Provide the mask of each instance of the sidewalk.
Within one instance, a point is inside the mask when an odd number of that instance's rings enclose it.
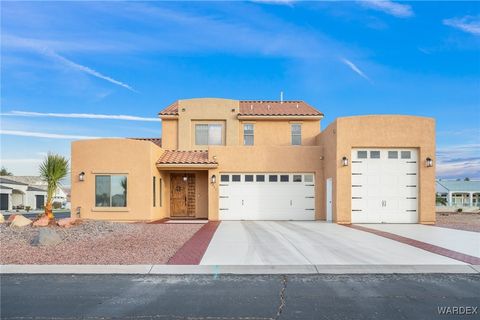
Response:
[[[0,265],[0,274],[132,274],[151,275],[206,274],[216,275],[225,274],[398,274],[435,273],[467,273],[471,274],[480,273],[480,265],[369,265],[221,265],[223,266],[215,265]]]

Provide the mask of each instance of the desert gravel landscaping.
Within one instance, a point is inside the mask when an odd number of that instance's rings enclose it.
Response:
[[[84,221],[67,229],[53,226],[47,228],[52,228],[62,237],[62,242],[56,245],[44,246],[34,246],[30,244],[40,228],[29,227],[19,228],[11,228],[4,224],[0,224],[0,264],[165,264],[202,225],[198,224],[145,224],[141,223],[135,224],[93,221]]]
[[[450,212],[448,213],[437,213],[436,216],[437,221],[436,222],[436,226],[461,230],[469,231],[480,232],[480,213],[454,213]]]

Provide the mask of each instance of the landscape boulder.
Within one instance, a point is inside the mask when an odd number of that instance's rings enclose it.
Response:
[[[24,227],[29,225],[32,224],[32,220],[31,220],[27,218],[22,215],[16,215],[13,219],[10,225],[10,227]]]
[[[49,216],[43,215],[38,220],[34,221],[32,225],[35,227],[43,227],[48,226],[50,221],[48,217]]]
[[[57,221],[57,224],[58,226],[67,228],[70,227],[76,223],[77,219],[74,217],[70,217],[68,218],[64,218]]]
[[[36,246],[44,246],[55,245],[61,242],[62,240],[60,236],[54,229],[50,228],[41,228],[43,229],[39,229],[39,231],[37,235],[35,235],[31,241],[31,245]]]
[[[11,223],[13,220],[17,215],[16,214],[13,214],[9,215],[9,216],[7,220],[7,224]]]
[[[4,223],[5,221],[4,215],[0,213],[0,223]]]

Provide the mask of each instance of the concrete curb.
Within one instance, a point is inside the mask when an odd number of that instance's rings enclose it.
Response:
[[[220,266],[210,265],[0,265],[0,274],[126,274],[149,275],[174,275],[197,274],[215,275],[220,274],[335,274],[393,274],[438,273],[460,273],[471,274],[480,273],[480,266],[467,265],[462,265],[224,265]]]

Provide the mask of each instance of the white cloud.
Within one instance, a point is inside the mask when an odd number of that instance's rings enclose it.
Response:
[[[480,178],[480,144],[475,143],[473,144],[457,145],[455,146],[439,148],[437,151],[437,155],[436,176],[442,178],[461,178],[465,177],[474,178]]]
[[[31,50],[51,58],[62,64],[71,68],[78,71],[88,74],[95,77],[109,82],[134,92],[138,92],[133,88],[129,85],[125,83],[103,74],[95,70],[83,65],[77,63],[64,57],[53,50],[49,48],[49,42],[34,39],[22,38],[6,34],[2,43],[2,44],[8,47]]]
[[[129,85],[120,81],[116,80],[97,71],[85,66],[81,65],[70,60],[50,50],[46,50],[45,53],[46,55],[51,57],[72,68],[77,70],[88,74],[125,88],[134,92],[138,92]]]
[[[443,22],[444,25],[450,26],[471,34],[476,35],[480,35],[480,16],[475,17],[471,16],[464,16],[466,17],[458,18],[444,19]]]
[[[361,70],[352,62],[350,60],[343,58],[342,57],[341,61],[346,65],[353,71],[365,79],[371,82],[370,78]]]
[[[103,137],[75,135],[58,134],[39,132],[24,131],[14,130],[8,130],[0,129],[0,135],[10,135],[15,136],[34,137],[40,138],[61,139],[75,140],[80,139],[98,139]]]
[[[47,117],[70,118],[100,119],[120,120],[133,121],[140,121],[155,122],[162,121],[158,118],[146,117],[133,116],[129,115],[110,115],[100,114],[66,113],[46,113],[23,111],[18,111],[14,110],[7,113],[2,113],[0,115],[5,116],[12,116],[35,117]]]
[[[392,1],[386,0],[364,0],[359,2],[364,6],[376,10],[381,11],[390,15],[401,18],[405,18],[412,17],[414,13],[410,5],[397,3]]]

